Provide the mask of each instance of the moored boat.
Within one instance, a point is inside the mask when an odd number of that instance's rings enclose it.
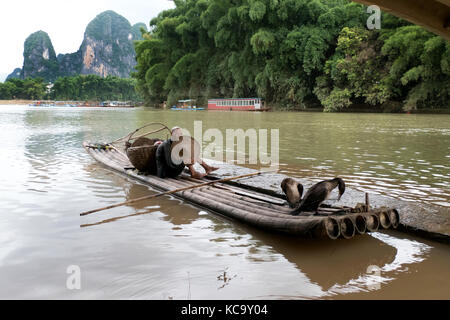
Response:
[[[188,108],[184,108],[172,107],[171,110],[178,111],[201,111],[206,109],[204,108],[200,108],[202,107],[198,108],[196,107]]]
[[[171,110],[178,111],[200,111],[205,110],[205,108],[199,107],[196,106],[196,100],[192,99],[188,99],[186,100],[179,100],[177,104],[171,107]]]
[[[270,109],[264,107],[264,101],[260,98],[232,98],[228,99],[212,99],[208,100],[208,110],[225,111],[257,111],[255,112],[269,111]]]
[[[55,105],[55,103],[51,101],[34,101],[33,103],[29,104],[29,106],[40,107],[54,107]]]
[[[134,108],[135,106],[131,102],[113,101],[103,101],[96,106],[100,107],[104,107],[121,108]]]
[[[78,107],[92,107],[111,108],[134,108],[135,106],[133,103],[129,102],[111,101],[95,102],[85,101],[87,102],[80,103],[75,106]]]

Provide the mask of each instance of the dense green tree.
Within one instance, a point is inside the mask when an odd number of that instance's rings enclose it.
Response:
[[[0,100],[8,100],[13,99],[13,92],[14,92],[16,87],[15,86],[11,81],[8,81],[4,83],[0,83]]]
[[[377,40],[376,33],[359,28],[352,28],[344,27],[341,31],[337,41],[337,45],[334,55],[326,62],[324,70],[325,75],[316,78],[316,85],[314,92],[324,107],[324,111],[336,111],[347,107],[353,103],[363,103],[375,106],[382,104],[388,100],[392,94],[386,82],[385,78],[388,74],[387,61],[385,57],[380,54],[381,42]]]
[[[405,106],[405,110],[413,110],[419,107],[448,106],[448,102],[450,97],[450,43],[437,36],[430,33],[417,26],[404,26],[396,30],[385,42],[382,48],[382,53],[388,57],[392,64],[387,80],[391,87],[395,89],[395,92],[398,97],[406,97]]]
[[[208,97],[237,97],[260,96],[270,103],[301,107],[313,104],[321,104],[326,111],[336,111],[356,103],[363,103],[378,107],[390,101],[406,101],[405,108],[426,107],[425,100],[436,106],[444,106],[448,97],[449,65],[448,42],[422,29],[386,14],[382,16],[382,31],[368,31],[365,26],[368,16],[363,5],[343,0],[175,0],[175,8],[163,12],[150,22],[150,31],[143,30],[143,40],[135,42],[138,63],[134,75],[137,81],[137,91],[149,102],[161,102],[168,99],[169,105],[182,98],[196,98],[204,103]]]
[[[42,78],[28,78],[24,80],[14,78],[8,80],[4,83],[0,83],[0,99],[32,99],[30,100],[38,99],[42,99],[46,96],[47,92],[47,85]]]
[[[81,75],[74,77],[63,77],[56,80],[51,91],[51,98],[58,100],[95,100],[99,101],[108,100],[140,100],[135,90],[136,80],[109,76],[105,78],[95,75]]]
[[[54,83],[52,87],[47,83],[41,78],[32,79],[28,78],[24,80],[18,79],[9,79],[4,83],[0,83],[0,99],[22,99],[41,100],[47,98],[58,100],[95,100],[99,101],[110,100],[137,101],[141,99],[136,92],[136,79],[127,79],[110,76],[105,78],[95,75],[81,75],[74,77],[66,77],[58,78]],[[46,88],[51,87],[50,91]]]

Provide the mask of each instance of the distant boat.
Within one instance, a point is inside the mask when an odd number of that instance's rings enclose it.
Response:
[[[81,102],[69,101],[56,101],[55,104],[55,106],[60,107],[77,107],[80,103]]]
[[[269,111],[269,108],[264,108],[264,104],[261,98],[233,98],[229,99],[212,99],[208,100],[208,110],[234,111]]]
[[[187,99],[189,100],[179,100],[177,104],[177,105],[172,107],[171,110],[180,111],[200,111],[205,110],[205,108],[199,107],[196,106],[196,100],[192,99]]]
[[[195,107],[180,108],[175,106],[171,108],[171,110],[180,111],[200,111],[205,110],[205,108]]]
[[[102,102],[97,106],[102,107],[111,107],[128,108],[132,108],[136,107],[131,103],[130,102],[112,101],[105,101],[103,102]]]
[[[88,102],[66,101],[45,101],[47,102],[39,101],[34,101],[28,106],[43,107],[91,107],[114,108],[132,108],[136,107],[130,102],[113,101],[95,102]]]
[[[105,101],[101,102],[85,102],[82,104],[78,104],[77,107],[92,107],[111,108],[132,108],[136,107],[131,103],[129,102],[111,101]]]
[[[29,106],[40,107],[54,107],[55,105],[55,103],[53,102],[48,102],[36,101],[30,104],[29,105]]]

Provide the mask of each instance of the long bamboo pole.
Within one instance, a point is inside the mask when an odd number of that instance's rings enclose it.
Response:
[[[258,172],[252,173],[238,176],[230,177],[218,180],[215,180],[200,184],[162,192],[152,195],[142,197],[108,206],[92,210],[81,213],[80,216],[84,216],[92,214],[98,212],[130,204],[149,199],[155,198],[160,196],[167,195],[188,190],[206,186],[211,185],[216,183],[220,183],[258,175],[265,173],[272,172],[274,171],[260,171]]]

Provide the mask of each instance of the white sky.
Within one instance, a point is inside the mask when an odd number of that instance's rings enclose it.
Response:
[[[128,19],[132,25],[138,22],[143,22],[148,26],[149,21],[161,11],[174,7],[173,2],[168,0],[79,0],[75,1],[55,0],[0,0],[0,39],[1,43],[0,54],[0,81],[3,82],[8,74],[18,67],[22,68],[23,60],[23,45],[26,38],[32,33],[41,30],[48,33],[53,44],[56,54],[63,53],[71,53],[77,51],[82,42],[85,29],[89,22],[102,12],[108,10],[112,10]]]

